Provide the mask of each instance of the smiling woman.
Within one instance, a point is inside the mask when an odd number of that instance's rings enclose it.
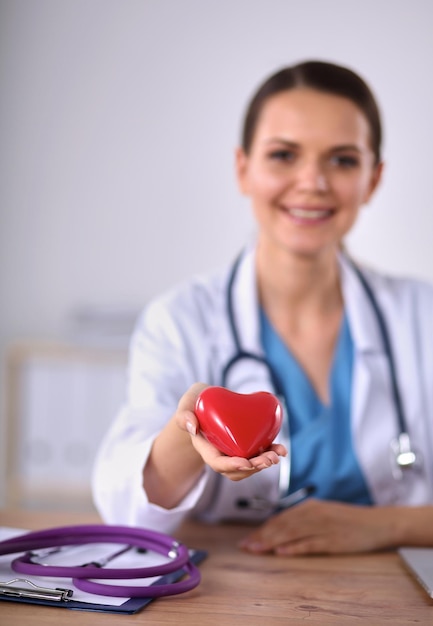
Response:
[[[331,254],[355,221],[359,208],[369,200],[379,181],[382,167],[381,163],[376,164],[370,138],[371,133],[368,121],[362,111],[352,102],[341,96],[318,92],[308,87],[298,87],[292,90],[280,92],[268,98],[262,109],[255,134],[247,152],[242,147],[237,154],[238,178],[242,191],[250,197],[260,231],[261,246],[279,242],[284,246],[293,246],[293,252],[311,254],[326,245]]]
[[[258,226],[255,245],[243,252],[233,267],[213,276],[196,278],[153,301],[143,312],[132,339],[129,398],[101,446],[94,473],[95,502],[107,522],[141,524],[170,533],[189,514],[213,521],[235,518],[264,523],[241,543],[246,550],[284,554],[375,550],[403,544],[433,543],[433,413],[432,286],[391,277],[357,266],[344,251],[343,240],[381,181],[381,124],[377,104],[367,84],[351,70],[329,63],[310,61],[281,70],[265,81],[255,94],[245,116],[241,145],[236,152],[236,170],[240,191],[248,197]],[[276,393],[285,409],[282,428],[269,447],[248,458],[223,453],[202,434],[196,410],[198,396],[208,387],[224,386],[239,394]],[[401,444],[412,444],[417,462],[397,467],[401,449],[396,448],[396,408],[406,410]],[[315,493],[315,499],[277,513],[282,497],[299,492]],[[275,510],[254,511],[237,503],[261,500],[275,503]]]

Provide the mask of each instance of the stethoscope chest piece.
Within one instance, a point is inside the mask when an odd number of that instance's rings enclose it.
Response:
[[[391,440],[390,445],[390,449],[392,472],[395,479],[400,480],[404,477],[405,472],[410,469],[415,469],[420,466],[421,462],[420,454],[413,449],[411,443],[409,435],[405,432],[401,432],[398,437]]]

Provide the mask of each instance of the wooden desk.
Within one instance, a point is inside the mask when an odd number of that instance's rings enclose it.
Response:
[[[213,527],[188,522],[179,531],[176,536],[192,547],[203,548],[209,551],[208,559],[201,564],[202,581],[199,587],[183,595],[156,600],[141,612],[133,616],[77,612],[55,607],[37,607],[0,601],[0,625],[5,626],[19,626],[61,624],[116,626],[141,623],[156,625],[183,624],[203,626],[234,624],[238,626],[263,626],[284,624],[303,625],[311,623],[321,626],[333,626],[365,623],[370,625],[405,626],[410,623],[433,624],[433,602],[406,571],[397,554],[393,553],[329,557],[280,558],[272,556],[254,556],[240,552],[235,545],[246,531],[245,527],[232,525]],[[0,525],[35,529],[66,524],[98,522],[97,518],[81,514],[15,512],[0,510]]]

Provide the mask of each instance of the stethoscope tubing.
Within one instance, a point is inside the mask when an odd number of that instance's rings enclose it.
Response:
[[[227,362],[222,371],[221,378],[221,386],[227,387],[228,375],[232,367],[238,362],[244,359],[249,359],[265,366],[267,370],[273,386],[279,398],[283,397],[282,389],[277,377],[271,365],[265,356],[246,351],[242,348],[235,319],[233,299],[234,283],[242,257],[242,253],[236,258],[231,270],[227,286],[227,295],[226,299],[227,307],[227,315],[232,336],[235,346],[235,352],[232,358]]]
[[[415,459],[415,455],[410,448],[410,440],[407,427],[407,421],[405,415],[397,378],[396,366],[390,336],[384,315],[371,286],[362,271],[352,259],[346,256],[356,274],[373,310],[378,326],[389,370],[391,386],[391,394],[396,416],[398,434],[395,439],[399,450],[402,441],[407,442],[409,448]],[[242,252],[236,259],[231,270],[227,286],[227,313],[230,329],[235,347],[235,352],[222,370],[221,381],[222,386],[227,387],[229,373],[232,367],[241,360],[247,359],[252,360],[265,366],[276,393],[280,398],[284,397],[282,387],[272,366],[265,356],[246,351],[242,347],[235,319],[233,299],[233,289],[235,280],[242,257]],[[416,465],[414,460],[408,467]],[[291,442],[287,441],[286,445]]]
[[[160,585],[153,584],[147,587],[131,585],[125,586],[97,582],[83,578],[73,578],[72,581],[75,587],[80,590],[92,594],[117,597],[150,597],[155,598],[170,595],[177,595],[195,588],[200,582],[201,577],[199,571],[191,562],[187,562],[182,568],[182,572],[189,575],[187,579],[176,582]]]
[[[388,328],[382,311],[371,287],[371,286],[358,266],[351,260],[352,267],[361,283],[374,311],[379,328],[389,369],[391,383],[392,395],[399,427],[399,431],[400,435],[407,433],[407,427],[399,388],[397,380],[396,366]]]
[[[189,552],[186,546],[167,535],[154,531],[125,526],[95,525],[80,525],[47,529],[28,533],[0,542],[0,555],[25,552],[12,561],[11,567],[17,573],[32,576],[47,576],[71,578],[77,588],[90,593],[127,597],[157,597],[182,593],[196,587],[200,581],[200,571],[190,562]],[[107,568],[89,564],[82,566],[58,566],[33,563],[34,551],[46,548],[83,545],[93,543],[115,543],[152,551],[170,557],[170,561],[161,565],[133,568]],[[109,585],[88,580],[92,578],[101,579],[134,579],[164,576],[176,573],[181,570],[188,574],[188,578],[179,582],[161,585],[137,586]]]

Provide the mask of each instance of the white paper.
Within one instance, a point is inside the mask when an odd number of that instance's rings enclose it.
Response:
[[[72,600],[92,604],[100,605],[119,606],[125,603],[130,597],[121,597],[101,596],[84,592],[77,589],[69,578],[60,578],[22,575],[13,571],[10,565],[12,560],[19,554],[0,556],[0,582],[4,583],[17,578],[26,579],[41,587],[53,588],[65,588],[73,590]],[[122,548],[120,544],[90,544],[82,546],[66,546],[57,553],[43,556],[42,561],[50,565],[68,565],[75,566],[97,561],[118,552]],[[154,552],[139,553],[135,548],[131,548],[128,552],[112,559],[106,567],[127,568],[149,567],[169,562],[170,558]],[[120,579],[98,580],[97,582],[121,586],[148,586],[158,579],[158,576],[144,579]],[[26,532],[22,529],[0,527],[0,541],[21,535]]]

